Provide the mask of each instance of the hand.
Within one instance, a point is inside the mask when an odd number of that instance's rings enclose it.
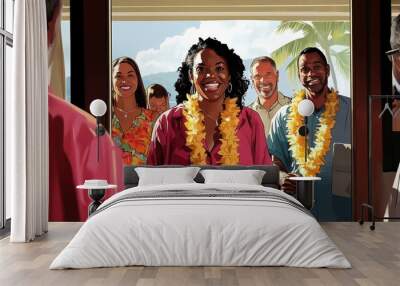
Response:
[[[286,193],[293,196],[296,194],[296,182],[292,180],[289,179],[289,177],[293,177],[297,176],[296,174],[292,173],[288,173],[288,174],[283,183],[281,187],[281,191],[282,190]]]

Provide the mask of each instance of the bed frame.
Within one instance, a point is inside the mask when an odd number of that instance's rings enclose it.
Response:
[[[262,180],[262,185],[268,187],[279,189],[280,188],[279,181],[279,169],[277,166],[263,165],[241,166],[222,166],[208,165],[206,166],[198,166],[202,169],[236,170],[246,170],[251,169],[262,170],[266,172]],[[125,189],[138,186],[139,178],[135,170],[136,166],[124,166],[124,187]],[[141,166],[139,167],[155,168],[153,167],[162,168],[174,168],[185,167],[183,166],[171,165],[153,166],[147,165],[149,166]],[[194,180],[199,183],[204,183],[204,179],[200,173],[198,173]]]

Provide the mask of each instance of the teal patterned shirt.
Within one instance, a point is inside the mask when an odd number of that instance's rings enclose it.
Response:
[[[323,180],[315,182],[315,205],[312,211],[317,214],[318,218],[322,220],[333,220],[339,217],[343,217],[343,213],[338,213],[332,205],[332,194],[331,190],[332,182],[332,171],[333,143],[351,143],[351,105],[350,98],[339,95],[339,109],[336,115],[336,121],[335,125],[331,130],[332,139],[329,150],[324,159],[325,163],[321,168],[320,173],[316,175]],[[298,166],[292,155],[292,153],[289,149],[289,145],[287,137],[288,133],[287,123],[291,105],[288,105],[283,107],[277,112],[272,120],[271,128],[267,139],[269,152],[280,160],[285,166],[289,173],[298,173]],[[310,148],[314,147],[314,138],[318,125],[319,120],[326,108],[321,108],[320,110],[316,110],[312,115],[308,117],[309,140]]]

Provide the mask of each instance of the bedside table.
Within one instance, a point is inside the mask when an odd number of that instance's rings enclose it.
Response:
[[[289,177],[289,179],[296,182],[296,199],[301,202],[304,206],[306,209],[310,210],[313,208],[315,200],[314,197],[314,182],[322,179],[319,177]]]
[[[90,217],[92,213],[94,213],[101,204],[101,200],[102,200],[105,194],[106,190],[116,188],[117,186],[112,184],[108,184],[106,180],[85,180],[85,183],[76,187],[78,189],[84,189],[88,190],[88,194],[89,196],[92,200],[91,204],[88,207],[88,216]]]

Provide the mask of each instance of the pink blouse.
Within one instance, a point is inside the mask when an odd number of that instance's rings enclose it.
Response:
[[[185,145],[186,141],[186,127],[184,126],[183,105],[181,104],[163,113],[158,119],[154,127],[152,138],[149,149],[147,164],[152,165],[190,165],[190,149]],[[237,134],[239,141],[239,165],[271,165],[272,163],[268,150],[262,121],[258,113],[244,106],[240,113]],[[206,150],[207,156],[207,163],[211,165],[217,165],[221,158],[218,153],[222,144],[219,139],[221,135],[217,132],[214,139],[214,145],[211,151]]]

